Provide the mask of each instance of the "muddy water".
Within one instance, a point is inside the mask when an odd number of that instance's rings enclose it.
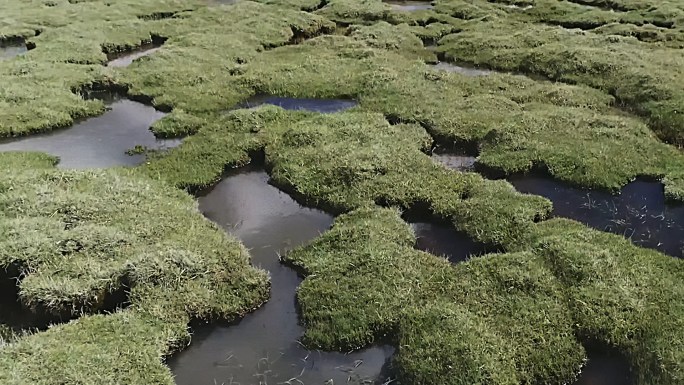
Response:
[[[279,262],[279,255],[314,238],[330,227],[334,218],[321,211],[302,207],[286,194],[269,185],[267,174],[252,166],[235,171],[212,189],[199,198],[199,206],[204,215],[240,239],[250,250],[253,264],[270,272],[272,289],[269,301],[257,311],[248,315],[236,325],[226,326],[208,325],[195,328],[192,342],[189,348],[170,358],[169,363],[179,385],[250,384],[276,384],[280,383],[305,384],[345,384],[349,378],[375,379],[393,352],[392,347],[374,347],[350,354],[310,351],[297,342],[304,330],[299,324],[295,304],[295,291],[301,280],[294,271]]]
[[[440,62],[432,67],[436,70],[448,72],[457,73],[467,76],[483,76],[490,75],[495,73],[495,71],[470,67],[466,67],[457,65],[450,63],[444,62]]]
[[[287,110],[304,110],[323,113],[333,113],[338,112],[355,107],[358,103],[356,101],[348,99],[327,99],[305,98],[295,98],[266,95],[256,95],[240,105],[241,108],[250,108],[265,104],[275,105]]]
[[[411,226],[416,236],[416,248],[438,256],[443,256],[451,262],[456,263],[462,262],[473,256],[481,255],[487,252],[485,246],[474,241],[464,233],[458,232],[451,226],[425,222],[412,222]]]
[[[150,55],[158,51],[161,47],[158,45],[146,45],[135,51],[122,54],[114,55],[108,57],[109,61],[108,60],[107,66],[116,68],[125,67],[129,66],[133,61],[142,57]]]
[[[0,41],[0,60],[4,60],[12,58],[27,52],[27,47],[23,41],[19,41],[5,42]]]
[[[670,255],[681,258],[684,245],[684,205],[666,205],[663,187],[660,183],[638,180],[627,185],[623,188],[620,195],[612,195],[606,192],[586,190],[572,187],[547,178],[532,176],[515,176],[508,179],[521,192],[544,196],[553,202],[553,216],[573,219],[597,229],[622,235],[630,239],[636,244],[644,247],[653,248]]]
[[[24,137],[0,143],[0,151],[39,151],[60,157],[59,168],[99,168],[126,165],[135,165],[144,161],[145,156],[141,154],[130,156],[125,152],[139,144],[151,149],[161,149],[173,147],[179,144],[181,140],[157,140],[149,130],[150,125],[165,115],[151,107],[130,100],[114,98],[109,106],[110,110],[100,116],[88,119],[69,128],[56,130],[49,133]]]
[[[382,1],[391,6],[394,10],[410,12],[413,11],[426,10],[433,9],[433,5],[429,2],[425,1],[409,1],[394,0],[390,1]]]

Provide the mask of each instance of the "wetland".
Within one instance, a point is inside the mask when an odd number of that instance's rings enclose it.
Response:
[[[430,2],[363,0],[300,1],[100,0],[9,0],[0,4],[0,314],[0,384],[303,384],[678,385],[684,381],[684,232],[684,75],[684,6],[676,1],[440,1]]]

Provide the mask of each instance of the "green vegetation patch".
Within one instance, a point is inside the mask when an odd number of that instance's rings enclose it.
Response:
[[[332,229],[310,244],[288,254],[286,260],[299,268],[307,277],[298,290],[298,299],[306,327],[305,342],[328,349],[358,348],[388,338],[399,346],[396,362],[402,380],[410,383],[471,384],[480,382],[493,384],[560,383],[572,380],[581,366],[584,355],[583,348],[574,338],[568,310],[564,307],[561,292],[552,275],[531,253],[486,256],[454,267],[449,261],[412,249],[415,239],[410,229],[392,209],[359,209],[338,218]]]
[[[426,153],[433,141],[419,125],[411,124],[391,125],[380,113],[350,112],[326,115],[303,112],[289,112],[273,106],[265,106],[254,109],[232,111],[213,123],[202,127],[197,134],[185,140],[183,144],[142,166],[139,171],[177,186],[192,189],[205,187],[217,181],[225,167],[238,166],[250,161],[249,153],[264,149],[266,156],[266,163],[275,184],[302,197],[313,204],[337,211],[346,211],[374,202],[396,204],[406,208],[419,204],[427,204],[428,210],[437,216],[449,220],[481,241],[496,244],[521,236],[536,218],[546,216],[551,204],[544,198],[520,195],[506,181],[488,181],[476,174],[450,171],[432,161]]]
[[[615,96],[621,105],[646,117],[650,126],[662,139],[677,145],[684,143],[684,120],[682,116],[684,78],[679,70],[684,62],[681,50],[640,42],[635,39],[595,34],[582,31],[532,24],[523,24],[502,20],[489,22],[471,23],[458,34],[448,35],[439,42],[438,52],[453,61],[464,61],[507,71],[515,71],[542,75],[554,80],[588,85]]]
[[[118,311],[114,314],[82,317],[66,325],[21,338],[0,350],[0,382],[48,384],[56,378],[92,384],[131,383],[173,383],[169,371],[161,363],[161,357],[182,344],[187,338],[186,324],[193,318],[232,320],[259,306],[268,295],[267,275],[249,266],[247,252],[242,245],[202,217],[193,198],[181,191],[151,180],[138,178],[123,170],[83,171],[37,169],[8,172],[0,183],[0,235],[0,266],[12,280],[17,277],[20,301],[26,309],[69,319],[90,313]]]
[[[245,1],[229,7],[206,8],[196,11],[176,20],[166,20],[160,24],[156,33],[169,37],[162,50],[124,70],[120,80],[130,86],[129,94],[153,99],[154,104],[181,108],[189,112],[203,112],[227,110],[255,93],[249,83],[239,82],[236,76],[242,73],[244,63],[250,62],[258,52],[287,44],[293,44],[324,33],[332,33],[336,25],[322,17],[302,12]]]
[[[620,236],[602,233],[568,220],[554,220],[540,223],[527,241],[508,246],[516,252],[478,257],[454,266],[445,260],[413,249],[414,235],[394,210],[363,208],[337,218],[332,229],[311,243],[288,254],[285,259],[307,276],[297,293],[306,329],[305,339],[307,343],[329,349],[351,349],[388,339],[400,346],[395,363],[402,380],[414,383],[474,384],[567,383],[575,379],[586,354],[579,341],[593,340],[618,349],[628,357],[641,383],[679,384],[682,380],[682,314],[682,261],[634,246]]]

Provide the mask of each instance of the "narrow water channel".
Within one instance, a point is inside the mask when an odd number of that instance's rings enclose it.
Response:
[[[137,59],[150,55],[158,51],[162,46],[155,44],[150,44],[141,47],[131,52],[122,53],[114,55],[109,55],[108,58],[107,66],[117,68],[126,67],[133,63]]]
[[[257,95],[249,99],[240,105],[240,108],[251,108],[266,104],[278,106],[286,110],[303,110],[324,113],[333,113],[338,112],[355,107],[359,103],[350,99],[331,99],[309,98],[297,98],[268,95]]]
[[[268,175],[256,166],[249,166],[232,172],[213,188],[200,195],[199,206],[204,215],[241,240],[250,250],[253,264],[270,272],[272,289],[269,302],[234,325],[206,325],[194,328],[192,342],[188,348],[170,358],[168,362],[178,385],[251,384],[337,384],[356,383],[377,378],[393,353],[393,348],[386,346],[373,347],[349,354],[330,352],[310,351],[297,342],[305,330],[298,323],[295,298],[296,289],[302,281],[295,271],[280,263],[279,255],[314,238],[331,226],[334,218],[322,211],[302,207],[289,196],[268,184]]]
[[[454,64],[446,62],[440,62],[431,67],[439,71],[443,71],[453,73],[458,73],[467,76],[485,76],[490,75],[496,73],[495,71],[485,69],[481,69],[473,67],[461,66]]]
[[[548,178],[526,175],[507,178],[520,192],[544,196],[553,202],[553,216],[573,219],[596,229],[622,235],[638,245],[655,249],[672,256],[682,258],[684,245],[684,205],[666,205],[663,184],[642,180],[637,180],[625,186],[619,195],[613,195],[607,192],[576,188]]]
[[[408,12],[416,11],[433,9],[434,8],[431,2],[427,1],[413,1],[391,0],[383,1],[383,2],[390,5],[394,10]]]
[[[156,139],[149,128],[153,123],[162,118],[165,114],[143,104],[126,99],[114,97],[105,101],[110,109],[102,115],[87,119],[68,128],[60,129],[47,133],[13,139],[0,142],[0,151],[35,151],[44,152],[61,158],[58,167],[75,169],[108,167],[139,164],[145,160],[145,154],[128,155],[126,151],[138,145],[151,149],[164,149],[176,146],[180,143],[180,139]]]

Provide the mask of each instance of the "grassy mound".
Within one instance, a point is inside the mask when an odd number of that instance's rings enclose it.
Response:
[[[288,112],[272,105],[255,109],[234,111],[205,126],[181,145],[141,168],[140,172],[163,179],[177,186],[193,189],[208,186],[220,177],[224,167],[240,165],[249,161],[249,153],[264,149],[266,156],[266,163],[275,184],[316,205],[340,212],[375,202],[395,204],[408,208],[418,205],[427,205],[427,210],[439,217],[449,220],[481,241],[496,244],[522,236],[535,217],[543,217],[551,207],[545,199],[519,194],[505,181],[488,181],[476,174],[452,172],[433,162],[424,152],[431,147],[432,140],[419,125],[391,125],[380,113],[350,112],[327,115],[302,112]]]
[[[68,319],[99,312],[110,313],[124,306],[128,309],[113,314],[82,317],[72,323],[22,338],[0,351],[0,383],[51,383],[55,373],[62,373],[61,378],[92,384],[130,383],[172,383],[170,375],[159,359],[187,338],[186,324],[193,318],[211,318],[234,319],[255,308],[266,298],[268,289],[265,274],[248,266],[248,253],[238,241],[228,237],[200,215],[192,198],[185,193],[152,181],[135,177],[124,171],[87,171],[71,172],[39,168],[7,173],[0,183],[1,237],[0,266],[11,279],[17,278],[20,299],[24,307],[35,312],[51,314],[58,319]]]
[[[328,349],[349,349],[388,339],[400,346],[395,363],[403,381],[414,383],[473,384],[566,383],[572,381],[581,367],[585,354],[580,341],[591,339],[617,348],[628,356],[642,383],[678,384],[682,379],[682,330],[681,275],[684,270],[682,262],[652,251],[638,248],[618,236],[601,233],[567,220],[555,220],[539,224],[534,236],[523,244],[509,246],[517,252],[482,256],[455,266],[442,259],[413,249],[414,238],[409,228],[394,211],[387,209],[362,208],[338,218],[332,229],[308,245],[295,250],[286,256],[286,261],[295,266],[307,277],[298,292],[308,343]]]
[[[542,75],[554,80],[591,86],[615,96],[619,103],[647,118],[650,126],[664,140],[677,145],[684,144],[684,120],[681,115],[684,95],[681,90],[684,79],[678,69],[684,61],[681,50],[640,42],[634,39],[589,33],[582,31],[527,23],[523,24],[500,20],[487,23],[472,23],[460,33],[447,36],[440,41],[438,51],[450,60],[468,62],[508,71],[517,71]]]

